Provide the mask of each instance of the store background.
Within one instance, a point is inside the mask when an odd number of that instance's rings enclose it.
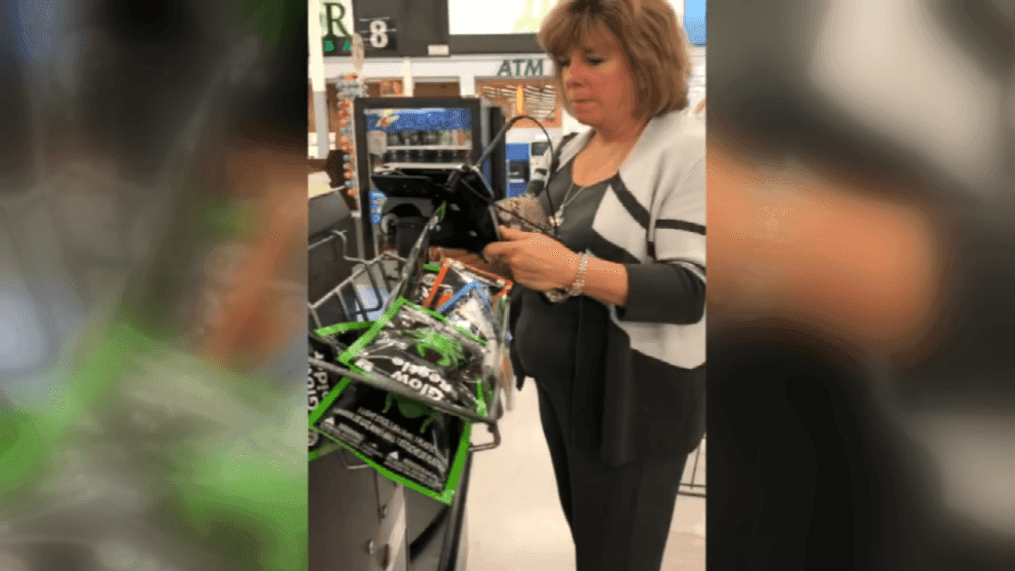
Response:
[[[483,97],[504,108],[508,119],[520,110],[541,119],[553,139],[586,128],[553,103],[552,62],[538,48],[533,35],[554,2],[550,0],[504,0],[493,4],[458,0],[422,3],[393,0],[344,0],[340,2],[322,2],[321,26],[324,36],[323,76],[325,85],[331,150],[337,148],[336,136],[346,124],[341,117],[341,86],[354,70],[344,32],[352,29],[365,37],[366,58],[362,73],[369,97]],[[558,500],[550,459],[540,425],[536,395],[531,380],[519,395],[514,409],[500,422],[503,443],[496,449],[476,454],[470,483],[465,526],[469,568],[491,571],[532,571],[569,569],[575,566],[572,540]],[[671,529],[663,570],[705,569],[705,498],[681,495]],[[705,0],[670,0],[692,41],[693,72],[689,89],[692,106],[705,98]],[[523,151],[527,162],[529,143],[546,139],[539,128],[521,123],[507,133],[507,144]],[[308,150],[311,158],[319,158],[312,88],[308,84]],[[704,485],[704,452],[695,474],[695,462],[688,462],[685,480]],[[310,195],[330,192],[327,174],[311,174]],[[386,31],[371,43],[371,24]]]
[[[441,31],[442,2],[400,3],[396,0],[343,0],[339,2],[322,2],[322,29],[325,35],[324,76],[328,91],[329,133],[340,130],[338,84],[354,70],[341,33],[352,28],[366,33],[366,61],[363,72],[371,96],[393,95],[425,97],[490,95],[492,89],[503,89],[504,93],[516,93],[518,86],[531,91],[552,90],[553,63],[539,49],[533,34],[553,3],[547,0],[507,0],[495,3],[478,3],[465,0],[446,0],[447,27]],[[688,90],[692,106],[705,97],[706,58],[704,0],[670,0],[681,22],[687,9],[686,27],[692,44],[693,72]],[[553,137],[584,128],[561,109],[550,121],[544,122]],[[369,24],[361,22],[375,17],[383,20],[388,31],[385,49],[372,48],[369,39]],[[544,137],[538,128],[513,128],[506,139],[509,144],[530,142]],[[311,114],[308,126],[308,146],[316,157],[317,140],[313,114],[312,89],[307,88]],[[513,96],[497,100],[513,117],[516,100]],[[413,27],[398,26],[399,19],[411,19]],[[333,134],[330,148],[336,148]],[[426,34],[431,34],[428,39],[416,37]],[[427,4],[430,10],[418,5]]]

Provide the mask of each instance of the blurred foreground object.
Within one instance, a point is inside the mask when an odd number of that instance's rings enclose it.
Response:
[[[714,271],[710,295],[709,450],[709,564],[722,568],[810,569],[819,567],[909,569],[1012,569],[1015,565],[1015,504],[1010,493],[1015,447],[997,436],[1015,430],[1015,364],[1010,349],[1015,313],[1008,299],[1015,279],[1013,217],[1015,137],[1006,116],[1015,46],[1013,14],[1005,3],[974,0],[875,2],[843,0],[736,0],[712,6],[713,39],[709,52],[709,242]]]
[[[4,119],[0,157],[0,318],[0,350],[0,569],[91,571],[122,569],[292,569],[306,566],[306,478],[303,427],[305,344],[283,319],[302,312],[303,284],[305,251],[297,241],[268,240],[274,231],[291,236],[303,232],[306,192],[289,174],[304,142],[284,116],[293,58],[305,53],[306,37],[285,38],[306,19],[303,10],[282,11],[280,2],[157,2],[99,0],[83,3],[52,2],[46,11],[27,1],[15,2],[0,21],[1,98],[18,119]],[[233,287],[236,302],[216,293],[223,314],[197,325],[212,312],[198,310],[217,284],[214,275]],[[228,242],[251,269],[237,273],[207,257]],[[224,162],[238,157],[245,170],[259,165],[258,185],[226,172]],[[307,110],[295,114],[301,127]]]

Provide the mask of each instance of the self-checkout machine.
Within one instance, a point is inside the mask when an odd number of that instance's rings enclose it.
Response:
[[[368,571],[454,571],[465,568],[464,522],[464,498],[469,466],[463,472],[459,499],[450,506],[444,506],[380,475],[346,450],[338,450],[312,460],[308,467],[309,519],[308,543],[311,570],[354,569]],[[337,257],[357,263],[347,282],[356,281],[355,276],[371,273],[376,261],[368,261],[362,237],[372,221],[363,217],[364,205],[359,202],[368,198],[356,174],[359,152],[365,157],[384,150],[384,141],[370,140],[358,141],[354,135],[359,117],[350,112],[343,133],[336,134],[337,147],[347,158],[352,174],[346,173],[346,186],[339,188],[354,200],[353,217],[355,230],[348,232],[331,232],[323,239],[316,239],[310,246],[312,256],[315,249],[335,250]],[[355,76],[345,76],[346,93],[360,93],[364,78],[363,70],[364,54],[362,38],[357,33],[350,42]],[[308,284],[312,292],[334,288],[337,297],[356,296],[356,292],[330,282],[323,284]],[[326,274],[311,270],[311,280]],[[355,320],[352,316],[344,315],[341,321]],[[378,291],[373,301],[380,302],[382,296]],[[325,309],[324,305],[316,304],[319,313]]]

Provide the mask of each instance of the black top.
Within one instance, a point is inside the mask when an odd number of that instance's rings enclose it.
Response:
[[[559,304],[551,304],[542,293],[526,290],[523,294],[522,309],[515,331],[515,341],[517,353],[525,372],[541,382],[570,381],[574,375],[574,360],[576,339],[578,334],[582,302],[599,304],[592,299],[570,298]],[[607,180],[589,187],[573,187],[572,163],[563,166],[550,182],[548,188],[539,196],[548,215],[552,216],[546,194],[550,193],[554,208],[560,210],[570,189],[570,200],[564,211],[563,222],[559,230],[559,240],[572,251],[583,252],[588,248],[592,238],[592,223],[608,185]],[[580,321],[582,327],[606,327],[606,311],[590,313],[596,317]]]
[[[549,307],[540,294],[532,294],[519,286],[512,295],[511,356],[519,386],[526,376],[533,376],[565,420],[564,430],[573,446],[599,456],[605,466],[618,466],[639,460],[672,459],[689,453],[700,443],[704,430],[705,364],[689,369],[640,353],[620,322],[686,325],[701,323],[704,309],[704,259],[684,264],[668,232],[663,241],[674,251],[659,258],[650,231],[652,210],[674,191],[695,192],[691,185],[704,186],[703,157],[691,167],[695,174],[685,189],[656,188],[658,182],[630,173],[640,188],[636,196],[620,175],[607,180],[601,197],[620,203],[598,202],[582,226],[588,238],[587,250],[599,259],[626,267],[629,302],[612,315],[614,308],[585,295],[572,301],[571,308]],[[559,164],[566,168],[543,167],[535,168],[529,191],[538,198],[545,190],[553,193],[555,207],[560,205],[570,185],[569,167],[582,141],[561,145]],[[649,144],[676,144],[681,138],[661,140],[661,132],[680,127],[677,114],[655,120]],[[637,257],[599,232],[599,226],[616,238],[647,240],[644,247],[636,244]],[[606,205],[617,215],[634,208],[633,217],[616,220],[599,220]],[[576,225],[573,201],[565,211],[564,226]],[[674,157],[645,153],[654,162],[671,161]],[[688,225],[686,231],[704,235],[704,226]],[[572,240],[565,227],[562,238],[565,245]],[[703,213],[686,212],[686,216],[699,216]]]

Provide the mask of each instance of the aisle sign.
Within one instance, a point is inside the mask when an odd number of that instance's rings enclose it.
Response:
[[[353,27],[353,17],[352,0],[331,0],[321,2],[321,27],[323,32],[324,50],[324,56],[347,55],[351,49],[350,41]]]
[[[367,53],[379,51],[386,52],[398,52],[395,21],[394,17],[361,18],[357,20],[356,32],[362,36]]]
[[[354,33],[359,33],[363,38],[367,55],[378,52],[388,54],[398,51],[395,18],[388,16],[371,16],[354,18],[353,7],[354,0],[330,0],[321,2],[321,22],[324,46],[324,56],[349,56],[352,50],[351,37]],[[369,14],[372,10],[360,10]],[[376,8],[372,4],[369,8]]]

